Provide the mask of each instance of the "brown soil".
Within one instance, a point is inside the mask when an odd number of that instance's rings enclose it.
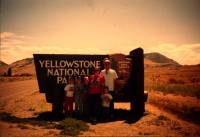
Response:
[[[101,123],[94,125],[89,124],[90,128],[89,131],[83,132],[82,131],[81,136],[119,136],[142,135],[148,136],[146,135],[175,136],[200,136],[200,125],[199,125],[179,119],[176,115],[169,113],[159,107],[149,104],[152,102],[146,104],[146,111],[144,116],[140,120],[136,122],[130,123],[122,119],[110,122]],[[38,92],[37,82],[34,80],[25,80],[27,81],[11,82],[4,82],[0,84],[0,113],[6,112],[20,120],[26,119],[33,118],[37,117],[39,113],[51,111],[51,104],[46,103],[44,94]],[[59,135],[60,131],[55,129],[49,129],[42,126],[34,125],[30,123],[22,123],[18,122],[6,121],[0,120],[0,136],[49,136],[55,136]],[[150,94],[150,99],[163,98],[167,97],[170,101],[174,99],[175,102],[184,102],[185,98],[189,105],[190,104],[194,106],[199,107],[199,100],[193,101],[189,101],[192,99],[187,97],[184,98],[177,96],[172,95],[166,96],[159,94]],[[115,103],[115,109],[122,109],[127,110],[131,107],[129,103]]]

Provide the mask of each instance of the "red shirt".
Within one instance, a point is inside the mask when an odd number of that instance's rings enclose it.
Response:
[[[104,87],[105,80],[103,76],[104,75],[99,74],[98,76],[92,75],[90,76],[89,81],[89,89],[88,93],[91,94],[101,94],[103,90],[103,85]]]

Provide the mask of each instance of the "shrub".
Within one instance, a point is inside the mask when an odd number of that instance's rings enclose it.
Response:
[[[18,127],[23,129],[27,129],[28,127],[24,124],[29,124],[35,126],[40,126],[44,127],[48,129],[57,129],[61,130],[61,133],[59,134],[65,135],[76,136],[81,132],[79,131],[84,131],[89,130],[89,127],[87,123],[80,120],[73,119],[71,118],[67,118],[61,121],[55,122],[42,120],[38,119],[30,118],[21,118],[14,116],[9,113],[5,112],[1,112],[0,115],[0,120],[12,123],[18,123]]]
[[[181,79],[177,80],[173,78],[170,78],[168,81],[169,84],[184,84],[186,83],[182,80]]]
[[[61,133],[61,134],[74,136],[79,134],[81,130],[82,131],[85,131],[89,129],[89,126],[84,122],[83,121],[70,118],[67,118],[62,121],[58,123],[57,128],[62,130]]]
[[[153,90],[160,91],[164,93],[170,93],[180,95],[187,96],[191,96],[195,97],[200,98],[200,87],[186,86],[188,85],[178,84],[153,84],[155,85],[145,87],[145,90],[149,90],[149,91]]]

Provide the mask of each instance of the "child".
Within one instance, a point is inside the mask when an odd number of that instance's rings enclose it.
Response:
[[[107,93],[109,92],[109,90],[107,86],[105,87],[104,88],[104,92],[101,96],[102,100],[103,118],[104,116],[105,120],[108,120],[110,117],[110,103],[113,98],[111,95],[112,94]]]
[[[65,86],[64,91],[65,91],[64,104],[64,108],[65,114],[66,114],[70,116],[72,116],[73,112],[73,107],[74,93],[74,79],[70,77],[69,78],[69,83]]]
[[[88,116],[88,100],[87,102],[88,98],[88,95],[87,97],[88,91],[88,87],[89,83],[87,82],[89,82],[89,78],[86,76],[85,75],[81,89],[81,103],[82,107],[81,105],[83,117],[84,115],[85,117]]]
[[[75,108],[76,116],[79,117],[80,117],[82,111],[82,107],[81,103],[82,105],[81,100],[81,89],[82,85],[81,81],[81,77],[79,76],[80,77],[76,77],[75,82],[75,86],[74,84],[75,90]]]

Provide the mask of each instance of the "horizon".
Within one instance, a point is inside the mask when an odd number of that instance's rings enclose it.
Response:
[[[147,4],[145,0],[79,0],[75,1],[71,0],[60,0],[56,1],[40,0],[1,0],[1,33],[0,59],[8,64],[12,63],[19,60],[32,57],[32,53],[49,54],[111,54],[116,53],[127,54],[132,50],[138,47],[144,48],[144,53],[157,52],[177,62],[182,65],[187,65],[200,64],[200,31],[199,27],[200,21],[200,1],[196,0],[158,0],[149,0]]]
[[[6,62],[2,60],[0,60],[1,61],[4,63],[7,63],[5,64],[10,65],[16,62],[21,61],[27,59],[34,59],[33,55],[32,57],[30,57],[22,58],[13,62],[9,63]],[[144,53],[144,56],[146,54],[157,53],[164,56],[169,59],[170,59],[172,58],[169,58],[166,56],[158,52],[147,52],[149,53]],[[79,54],[82,55],[106,55],[104,54]],[[172,59],[174,61],[183,66],[187,66],[189,64],[181,64],[175,60]],[[107,54],[109,55],[116,54],[120,54],[127,55],[129,54],[117,53],[113,53],[111,54]],[[57,54],[58,55],[71,55],[69,54]],[[193,65],[200,65],[200,63],[196,63],[198,64],[190,64]],[[72,54],[75,55],[80,55],[78,54]],[[152,60],[147,58],[146,58],[148,60]],[[38,53],[34,53],[32,54],[36,54]],[[45,53],[40,53],[43,54]],[[56,56],[56,52],[55,54]]]

